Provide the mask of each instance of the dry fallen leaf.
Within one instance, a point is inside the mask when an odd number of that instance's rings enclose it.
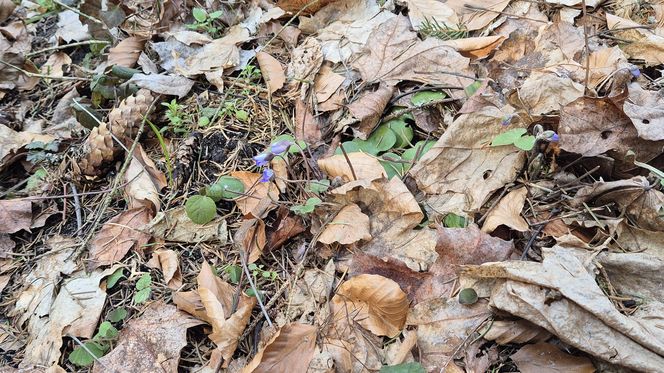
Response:
[[[518,344],[544,342],[551,337],[550,333],[544,329],[536,325],[525,320],[506,321],[500,320],[494,320],[485,334],[483,338],[487,340],[494,341],[500,345],[504,345],[513,343]]]
[[[179,208],[171,209],[164,212],[159,212],[149,224],[145,226],[145,231],[155,237],[166,241],[192,243],[215,241],[219,241],[221,245],[225,244],[228,238],[227,223],[223,218],[218,218],[204,225],[200,225],[193,223],[187,215],[184,206]]]
[[[69,65],[72,61],[70,57],[66,53],[58,52],[51,55],[47,60],[41,67],[41,74],[48,75],[54,77],[62,77],[64,74],[63,69],[64,65]],[[50,79],[46,79],[46,81],[50,81]]]
[[[159,192],[163,187],[159,181],[154,179],[148,169],[159,174],[163,177],[163,173],[157,170],[153,163],[147,156],[139,144],[138,150],[143,153],[144,158],[133,157],[125,174],[125,180],[126,184],[124,191],[129,202],[128,206],[131,210],[133,208],[146,207],[154,211],[159,211],[161,206]],[[140,160],[147,160],[150,164],[146,164]]]
[[[194,85],[194,81],[181,76],[168,75],[162,74],[151,74],[147,75],[138,73],[133,75],[132,76],[128,83],[136,84],[138,87],[147,89],[154,93],[160,94],[178,96],[180,99],[186,96]]]
[[[135,66],[140,54],[144,47],[146,40],[143,38],[135,36],[131,36],[121,41],[114,47],[109,49],[108,62],[109,65],[117,65],[123,67],[131,67]]]
[[[337,242],[343,245],[347,245],[352,244],[360,240],[371,240],[370,227],[370,219],[361,210],[356,204],[350,204],[343,207],[334,218],[325,228],[319,236],[318,241],[325,244],[329,244]]]
[[[347,105],[347,108],[352,115],[352,119],[347,121],[343,121],[338,124],[336,129],[340,130],[339,125],[346,125],[359,122],[359,128],[353,128],[356,137],[366,140],[376,126],[380,121],[384,111],[389,103],[395,90],[394,87],[382,84],[374,91],[366,91],[359,96],[358,99]]]
[[[504,36],[496,35],[494,36],[476,37],[448,40],[444,41],[444,44],[453,48],[459,52],[464,56],[476,59],[485,57],[492,53],[502,42],[505,38]]]
[[[241,372],[244,373],[281,372],[292,371],[296,372],[301,371],[305,371],[314,354],[316,343],[316,336],[318,328],[315,326],[297,323],[291,323],[282,327],[272,338],[254,357]]]
[[[591,361],[586,357],[579,357],[570,355],[547,343],[539,343],[526,345],[510,356],[522,373],[594,373],[596,370]]]
[[[240,338],[249,322],[253,309],[257,302],[255,297],[241,296],[237,310],[225,320],[213,320],[212,326],[214,331],[208,336],[216,345],[222,356],[225,361],[223,366],[227,367],[236,349]],[[209,308],[208,304],[204,298],[203,303],[209,313],[216,308],[213,307]],[[202,287],[200,290],[208,290]]]
[[[50,135],[46,135],[25,131],[18,132],[10,128],[3,124],[0,124],[0,170],[10,165],[6,163],[8,157],[10,156],[26,145],[30,144],[31,142],[40,141],[45,144],[52,142],[55,138]],[[2,75],[0,71],[0,84]]]
[[[358,180],[373,180],[386,177],[385,171],[376,158],[361,152],[347,153],[348,159],[342,154],[332,156],[327,158],[318,159],[318,165],[330,178],[339,177],[346,181]]]
[[[4,22],[12,13],[16,7],[16,3],[15,5],[11,0],[0,0],[0,23]]]
[[[527,188],[523,187],[518,189],[513,190],[503,197],[494,208],[489,211],[482,227],[482,232],[492,232],[500,225],[505,225],[517,231],[524,232],[529,230],[529,225],[524,219],[521,214],[528,192]]]
[[[169,288],[175,290],[179,289],[182,285],[183,281],[181,272],[180,271],[179,262],[177,254],[174,250],[156,250],[153,254],[151,260],[146,265],[152,268],[159,268],[162,272],[164,280]]]
[[[275,202],[279,201],[279,194],[278,187],[272,182],[260,182],[262,175],[259,173],[255,173],[244,171],[231,172],[230,176],[237,178],[243,183],[245,190],[245,194],[249,195],[238,198],[234,201],[245,216],[252,216],[258,218],[264,218],[268,212],[276,207]]]
[[[298,235],[306,230],[304,226],[302,218],[298,216],[289,215],[289,211],[284,205],[278,209],[276,221],[272,226],[275,228],[267,232],[267,241],[266,246],[268,251],[274,250],[279,248],[289,239]]]
[[[20,230],[25,230],[29,232],[32,224],[33,215],[32,212],[32,202],[27,200],[17,199],[12,200],[0,200],[0,233],[14,233]]]
[[[90,262],[89,266],[93,269],[103,265],[109,265],[122,259],[130,249],[138,250],[142,250],[144,245],[150,240],[151,236],[139,230],[149,223],[152,213],[146,206],[127,210],[117,215],[106,222],[95,236],[90,243]]]
[[[180,350],[187,344],[186,337],[186,332],[188,328],[198,325],[201,322],[179,310],[174,306],[168,305],[160,301],[152,304],[141,316],[126,323],[120,332],[117,344],[114,349],[94,363],[92,372],[97,373],[112,371],[127,371],[144,373],[165,372],[175,372],[179,364]]]
[[[282,88],[286,80],[286,78],[283,67],[279,61],[270,55],[264,52],[258,52],[256,55],[256,60],[258,61],[262,76],[268,88],[268,92],[271,94]]]
[[[632,83],[628,85],[629,95],[622,106],[625,113],[630,119],[637,131],[640,138],[647,140],[664,140],[664,97],[661,92],[645,90],[637,83]]]
[[[607,12],[606,15],[607,26],[615,35],[623,40],[628,41],[622,49],[630,58],[646,60],[646,66],[658,65],[664,63],[664,36],[655,30],[651,30],[647,27],[636,22],[616,16]]]
[[[409,308],[409,303],[405,293],[400,288],[396,282],[378,275],[368,275],[364,274],[352,278],[341,285],[332,299],[330,304],[335,323],[342,323],[353,320],[376,335],[393,337],[400,333],[405,324]]]

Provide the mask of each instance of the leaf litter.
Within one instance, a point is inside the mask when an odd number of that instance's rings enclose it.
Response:
[[[0,361],[4,371],[260,372],[297,370],[315,372],[529,372],[658,371],[664,363],[662,270],[664,266],[663,60],[664,10],[657,1],[494,1],[373,0],[209,2],[193,5],[171,0],[159,5],[140,1],[16,2],[0,0],[0,298]]]

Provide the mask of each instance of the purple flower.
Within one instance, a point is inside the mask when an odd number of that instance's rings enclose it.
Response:
[[[270,161],[274,158],[274,154],[267,152],[269,153],[261,153],[253,157],[254,161],[255,161],[256,165],[260,167],[268,165]]]
[[[293,143],[291,141],[287,140],[282,140],[271,144],[270,149],[270,150],[273,154],[278,155],[283,153],[287,151]]]
[[[550,141],[553,142],[559,142],[559,135],[556,133],[555,133],[550,137]]]
[[[267,168],[263,170],[263,171],[261,179],[258,181],[263,182],[267,182],[271,181],[274,176],[274,171],[268,168]]]
[[[640,70],[635,66],[634,66],[629,69],[629,70],[632,75],[636,78],[638,78],[641,74]]]

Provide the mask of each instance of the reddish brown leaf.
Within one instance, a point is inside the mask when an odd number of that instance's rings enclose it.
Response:
[[[314,326],[297,323],[292,323],[284,326],[278,331],[262,350],[261,349],[242,371],[242,373],[283,372],[305,372],[313,356],[316,343],[316,335],[318,328]]]
[[[130,249],[139,250],[150,240],[151,236],[139,230],[151,220],[152,216],[152,212],[146,207],[138,208],[127,210],[117,215],[105,223],[95,237],[90,243],[90,268],[96,268],[103,265],[108,265],[118,261],[123,258]]]
[[[131,36],[121,41],[113,48],[109,49],[108,64],[111,65],[116,65],[124,67],[133,67],[136,63],[144,47],[146,39],[134,36]]]
[[[288,209],[283,206],[278,209],[277,218],[273,226],[274,227],[267,235],[267,249],[268,251],[280,248],[288,239],[296,236],[305,231],[305,229],[301,217],[289,215]]]
[[[295,121],[296,127],[295,134],[297,139],[312,144],[319,142],[322,136],[322,123],[317,117],[312,114],[311,110],[302,100],[298,98],[295,103]]]
[[[591,361],[586,357],[577,357],[563,352],[551,344],[545,343],[536,343],[538,344],[526,345],[510,357],[516,363],[521,373],[594,373],[596,370]]]

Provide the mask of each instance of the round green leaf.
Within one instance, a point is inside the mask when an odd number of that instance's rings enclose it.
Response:
[[[447,96],[443,92],[437,91],[421,91],[416,93],[411,96],[411,101],[413,105],[417,106],[421,106],[429,103],[435,101],[444,99]]]
[[[220,199],[232,199],[240,197],[245,190],[244,184],[238,179],[234,177],[230,176],[223,176],[213,185],[215,188],[219,193]],[[213,200],[218,201],[212,196],[208,194]],[[218,185],[219,189],[217,189]]]
[[[123,307],[122,307],[115,309],[109,313],[107,317],[109,321],[114,322],[118,322],[122,320],[127,317],[128,313],[127,309]]]
[[[379,373],[425,373],[426,371],[420,363],[414,362],[409,362],[391,366],[382,366]]]
[[[343,147],[346,152],[346,153],[359,152],[360,148],[358,142],[352,141],[347,141],[343,143],[342,142]],[[335,154],[343,154],[341,147],[337,147],[336,151],[335,149]]]
[[[419,154],[418,160],[432,148],[436,141],[418,141],[413,147],[406,150],[402,155],[402,159],[412,161],[415,157],[419,148],[422,147]]]
[[[532,150],[536,142],[536,140],[535,136],[529,135],[528,136],[524,136],[516,140],[515,140],[513,144],[518,148],[525,151],[529,151]]]
[[[100,358],[104,355],[108,348],[100,343],[92,341],[84,342],[85,347],[94,355],[94,357],[87,352],[83,347],[79,346],[77,347],[69,354],[68,359],[71,363],[75,365],[84,367],[89,366],[95,361],[95,357]]]
[[[272,143],[274,143],[285,140],[291,142],[296,145],[291,146],[288,151],[288,153],[292,154],[296,154],[300,152],[300,148],[301,149],[303,150],[307,148],[307,143],[303,141],[296,141],[296,139],[292,136],[288,134],[283,134],[273,139]],[[345,143],[344,146],[345,148]]]
[[[204,9],[196,7],[192,9],[192,14],[196,21],[201,22],[199,23],[205,22],[205,21],[207,18],[207,13]]]
[[[515,128],[503,133],[502,133],[494,138],[490,146],[498,146],[514,144],[514,142],[518,140],[523,135],[528,131],[524,128]]]
[[[357,138],[352,141],[357,145],[359,151],[365,152],[365,153],[373,155],[377,155],[380,151],[372,141],[366,140],[357,139]],[[344,143],[344,149],[346,149],[346,145]],[[345,151],[348,153],[348,150]]]
[[[396,119],[386,123],[391,130],[396,134],[397,140],[395,146],[397,148],[402,148],[408,145],[412,141],[414,133],[413,129],[404,121],[400,119]]]
[[[465,288],[460,291],[458,296],[459,302],[460,304],[469,305],[476,303],[478,299],[478,296],[476,292],[473,288]]]
[[[395,133],[390,129],[388,125],[384,124],[377,128],[367,140],[367,142],[372,143],[378,151],[386,151],[393,148],[397,142],[397,137]]]
[[[188,199],[185,205],[185,210],[191,221],[197,224],[206,224],[214,219],[216,215],[216,205],[213,199],[207,196],[195,195]]]

